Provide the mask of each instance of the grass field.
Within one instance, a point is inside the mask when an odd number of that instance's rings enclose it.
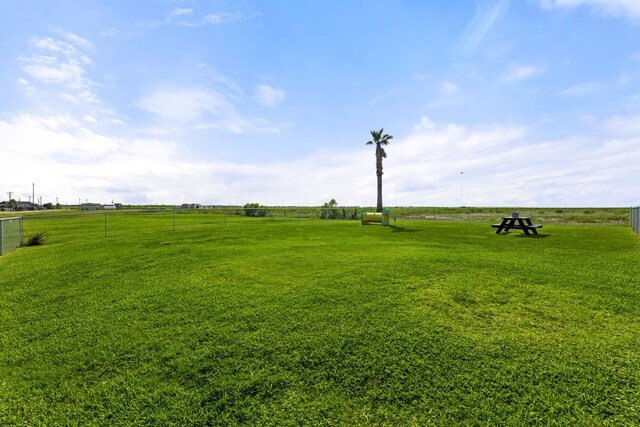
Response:
[[[356,221],[235,219],[225,227],[218,216],[182,214],[175,232],[167,214],[109,217],[109,237],[105,239],[101,216],[25,220],[25,234],[46,231],[46,245],[18,249],[0,258],[0,425],[456,425],[640,425],[640,239],[626,226],[545,225],[539,237],[525,237],[519,231],[497,236],[487,223],[399,221],[392,227],[362,226]]]

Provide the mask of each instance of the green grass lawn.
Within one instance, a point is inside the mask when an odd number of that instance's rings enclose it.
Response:
[[[25,220],[25,234],[44,230],[49,238],[44,246],[21,248],[0,257],[0,425],[421,425],[639,425],[640,417],[640,240],[627,226],[544,226],[539,237],[524,237],[520,230],[498,236],[489,224],[399,221],[392,227],[362,226],[356,221],[229,219],[226,228],[220,215],[180,214],[175,232],[170,214],[109,216],[109,238],[104,238],[103,216]]]

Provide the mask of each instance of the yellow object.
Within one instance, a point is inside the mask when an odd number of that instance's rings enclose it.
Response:
[[[384,210],[381,212],[361,212],[361,222],[363,226],[370,223],[380,223],[383,225],[390,225],[390,210]]]

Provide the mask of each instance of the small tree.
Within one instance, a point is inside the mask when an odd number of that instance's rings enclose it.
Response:
[[[324,204],[321,209],[321,219],[336,219],[339,217],[339,213],[337,207],[337,202],[335,199],[331,199],[328,203],[324,203]]]
[[[267,213],[267,212],[266,208],[262,207],[261,207],[259,203],[248,203],[244,205],[244,213],[246,216],[259,217],[265,217]]]

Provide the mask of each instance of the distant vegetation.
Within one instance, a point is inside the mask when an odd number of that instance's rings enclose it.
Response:
[[[555,207],[545,208],[514,207],[388,207],[391,211],[392,217],[399,219],[437,221],[495,222],[503,216],[510,216],[512,212],[517,212],[522,216],[530,216],[538,223],[589,224],[613,224],[628,225],[630,220],[630,208],[559,208]],[[270,207],[251,202],[243,206],[215,206],[198,209],[177,209],[177,213],[189,213],[196,212],[209,215],[236,215],[254,217],[263,217],[268,216],[269,220],[303,218],[319,218],[326,219],[326,215],[337,215],[337,219],[359,219],[360,210],[372,211],[376,208],[370,206],[356,207],[341,207],[336,204],[332,205],[331,201],[319,206],[306,206]],[[108,211],[109,215],[124,215],[145,212],[174,212],[174,206],[125,206],[117,211]],[[52,216],[78,213],[78,209],[61,209],[59,210],[20,212],[19,216],[29,217]],[[0,217],[16,216],[16,212],[0,212]],[[90,213],[86,211],[85,215],[104,215],[105,211]],[[328,214],[322,214],[328,208]]]
[[[244,214],[245,216],[256,217],[264,217],[267,215],[267,211],[266,207],[262,207],[259,203],[248,203],[244,205]]]

